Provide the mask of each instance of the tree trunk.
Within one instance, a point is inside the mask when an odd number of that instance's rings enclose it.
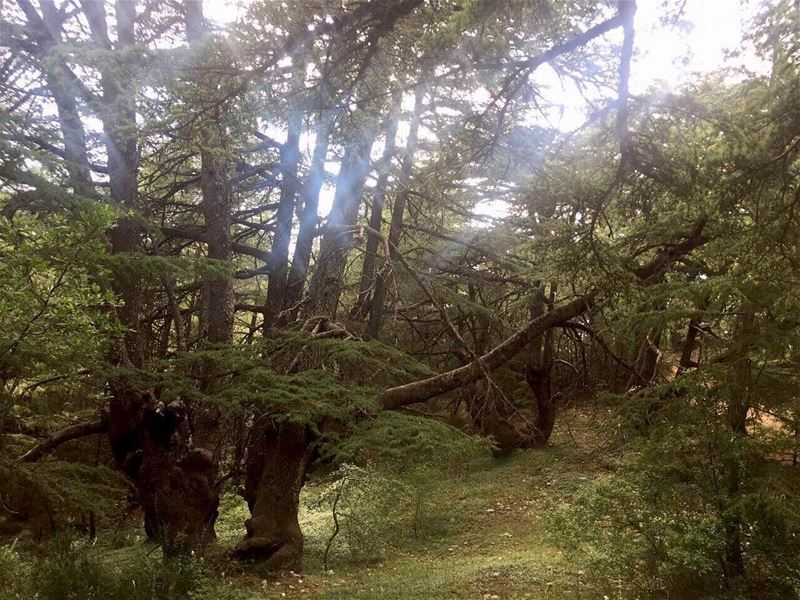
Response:
[[[247,534],[234,551],[234,555],[240,559],[259,561],[261,567],[268,571],[283,570],[300,571],[302,558],[303,538],[298,519],[299,498],[311,457],[311,436],[306,425],[287,422],[277,422],[263,415],[254,427],[247,447],[245,495],[252,517],[245,522]]]
[[[233,242],[231,234],[232,193],[229,185],[230,165],[225,119],[224,103],[215,100],[216,80],[207,81],[201,77],[196,81],[198,93],[206,95],[211,102],[211,109],[198,115],[201,167],[200,185],[202,194],[201,209],[203,214],[207,257],[216,262],[218,266],[227,265],[231,258]],[[204,280],[201,295],[201,331],[210,344],[225,346],[232,344],[235,300],[232,280],[229,274],[212,272]],[[194,447],[207,449],[214,457],[218,443],[221,412],[218,408],[208,405],[190,406],[189,420]],[[195,59],[199,65],[213,41],[207,34],[202,1],[190,0],[187,5],[186,20],[187,39],[196,53]],[[218,384],[217,378],[202,375],[215,372],[214,364],[207,364],[214,359],[199,359],[193,367],[200,377],[202,392],[212,394]]]
[[[166,554],[182,553],[200,547],[213,538],[218,499],[214,485],[216,469],[211,452],[201,449],[192,449],[189,444],[190,435],[186,410],[182,403],[174,402],[165,407],[152,392],[141,390],[128,381],[119,378],[110,382],[112,398],[108,417],[109,439],[115,461],[134,483],[139,495],[145,518],[145,531],[150,538],[161,543]],[[136,93],[135,83],[126,73],[109,70],[100,74],[105,103],[101,112],[106,140],[112,198],[130,211],[141,212],[137,196],[138,152],[136,141],[135,101]],[[124,303],[119,311],[120,321],[129,330],[117,362],[142,368],[147,358],[137,330],[142,301],[139,277],[123,264],[115,274],[115,286]],[[224,175],[216,158],[208,153],[203,159],[201,178],[204,196],[203,211],[207,221],[209,254],[226,258],[226,217],[222,205],[226,196],[220,184]],[[111,234],[112,248],[115,253],[133,253],[139,250],[142,229],[137,217],[126,217],[119,220]],[[124,48],[134,44],[135,3],[118,0],[116,13],[119,47]],[[109,47],[104,9],[102,3],[86,3],[87,17],[95,37]],[[221,341],[227,334],[225,314],[205,323],[210,338]],[[227,293],[226,283],[211,278],[204,293],[213,302],[221,302]],[[202,3],[189,2],[187,6],[187,28],[202,22]]]
[[[227,162],[223,155],[225,151],[221,138],[224,133],[216,129],[216,123],[205,123],[201,138],[201,178],[202,200],[201,206],[204,218],[207,247],[207,257],[217,263],[214,267],[219,268],[230,259],[232,243],[230,234],[231,214],[231,204],[230,191],[227,185]],[[203,287],[202,300],[201,327],[208,342],[214,344],[230,344],[233,335],[234,305],[233,283],[229,275],[222,273],[211,273],[206,277]]]
[[[284,306],[287,316],[286,321],[296,319],[299,311],[298,305],[301,299],[306,278],[316,231],[319,196],[324,179],[325,166],[333,120],[333,115],[322,107],[316,130],[316,141],[309,172],[300,192],[302,208],[299,214],[299,230],[291,265],[287,278]]]
[[[42,10],[41,21],[34,11],[27,15],[30,25],[38,30],[43,25],[41,52],[42,63],[50,67],[44,69],[45,80],[51,92],[58,111],[60,127],[64,144],[64,156],[66,167],[77,194],[93,198],[97,197],[90,174],[85,131],[80,114],[75,90],[70,85],[71,73],[68,66],[58,58],[57,44],[61,42],[62,22],[52,0],[47,0],[40,3]]]
[[[556,415],[556,408],[552,393],[552,372],[554,361],[554,332],[551,327],[541,336],[533,340],[531,344],[531,355],[525,370],[525,378],[531,390],[536,404],[535,411],[535,420],[530,437],[521,445],[528,447],[544,445],[549,439],[553,431]],[[548,310],[554,310],[558,284],[551,281],[549,298],[545,301],[543,285],[537,291],[531,313],[532,318],[537,318],[543,314],[546,303]]]
[[[402,231],[404,215],[409,191],[409,187],[418,137],[418,130],[421,116],[424,97],[424,91],[421,87],[416,90],[414,110],[410,125],[410,130],[403,158],[397,192],[393,203],[388,241],[391,255],[396,253]],[[388,288],[391,264],[387,262],[377,275],[375,279],[375,289],[372,300],[369,319],[365,333],[365,337],[374,339],[378,337],[383,322],[385,305]]]
[[[596,289],[566,304],[548,311],[541,316],[531,321],[524,327],[487,353],[466,365],[432,377],[385,390],[376,396],[375,400],[382,409],[389,410],[396,409],[418,402],[422,402],[475,381],[482,377],[485,371],[492,371],[503,365],[538,336],[543,334],[547,329],[560,325],[585,312],[592,306],[599,292]]]
[[[150,394],[136,389],[121,376],[109,381],[110,401],[107,423],[109,440],[116,462],[135,484],[143,506],[148,536],[164,544],[165,551],[171,553],[202,544],[213,531],[209,526],[216,514],[217,499],[213,486],[213,466],[202,451],[190,451],[178,431],[184,424],[184,411],[178,403],[165,408]],[[103,128],[103,137],[106,149],[111,201],[116,207],[133,214],[119,218],[108,234],[112,253],[123,258],[115,264],[111,286],[121,302],[116,311],[117,318],[126,333],[112,355],[112,363],[121,366],[143,367],[147,359],[146,336],[140,325],[143,301],[139,273],[131,264],[141,250],[142,227],[140,221],[141,208],[138,196],[139,155],[136,118],[137,79],[132,71],[126,69],[125,55],[135,42],[136,1],[118,0],[115,5],[116,43],[110,40],[105,3],[84,1],[81,6],[92,34],[93,43],[109,56],[100,68],[101,96],[93,100]],[[89,189],[90,183],[85,137],[75,96],[88,94],[63,61],[46,61],[54,67],[46,80],[52,91],[61,123],[68,171],[78,193]],[[47,30],[43,52],[45,57],[58,41],[60,26],[49,29],[45,21],[55,24],[58,18],[52,0],[40,3],[45,19],[40,18],[31,2],[20,3],[32,27]],[[49,443],[57,443],[81,432],[71,427]],[[25,460],[38,458],[35,452]]]
[[[503,455],[517,448],[526,448],[542,446],[549,440],[555,424],[556,408],[552,393],[551,375],[554,359],[554,341],[553,328],[549,327],[530,341],[530,356],[524,370],[525,378],[532,392],[532,402],[520,407],[514,405],[500,394],[492,400],[486,389],[475,396],[490,399],[490,404],[474,402],[470,405],[470,415],[476,428],[484,434],[494,437],[496,455]],[[544,286],[536,281],[535,294],[531,308],[531,316],[534,322],[544,316],[546,304],[551,312],[554,308],[557,287],[555,283],[551,283],[549,300],[544,297]]]
[[[108,419],[108,436],[116,463],[134,483],[143,509],[146,533],[150,539],[161,543],[166,554],[178,554],[201,548],[214,537],[214,523],[217,513],[218,497],[214,484],[216,477],[216,467],[210,451],[189,448],[187,441],[189,437],[185,420],[185,407],[178,401],[166,406],[124,382],[118,381],[112,384],[113,403]]]
[[[753,333],[755,329],[753,308],[749,305],[744,305],[738,324],[735,343],[736,349],[732,365],[731,384],[727,414],[729,426],[735,441],[747,436],[746,421],[751,404],[752,364],[749,356]],[[742,484],[746,475],[746,467],[738,455],[738,449],[734,449],[734,453],[726,457],[725,462],[728,495],[726,506],[722,506],[725,536],[725,573],[728,585],[734,580],[741,579],[745,574],[745,568],[742,537],[743,522],[738,507]]]
[[[682,349],[679,365],[677,373],[680,374],[691,368],[699,367],[698,361],[693,360],[693,353],[698,347],[699,336],[701,332],[700,328],[703,312],[708,308],[709,302],[709,298],[704,298],[700,303],[698,307],[698,312],[693,315],[690,319],[686,336]]]
[[[696,361],[692,357],[694,351],[696,347],[699,334],[699,318],[695,317],[690,319],[685,340],[682,349],[679,365],[679,373],[688,369],[698,366]]]
[[[287,139],[280,152],[281,186],[273,240],[268,263],[268,284],[263,326],[265,331],[274,325],[277,318],[284,305],[287,287],[287,271],[293,216],[298,190],[298,166],[300,158],[299,142],[302,124],[302,111],[290,109],[287,121]],[[293,70],[293,92],[298,95],[304,88],[305,63],[298,60],[299,67]]]
[[[229,163],[224,120],[225,116],[222,103],[214,101],[213,96],[217,81],[206,82],[202,78],[195,82],[199,92],[208,94],[211,100],[210,108],[206,106],[210,99],[204,98],[200,103],[202,112],[197,119],[199,131],[201,167],[200,185],[202,194],[201,209],[203,216],[208,259],[217,263],[206,277],[203,286],[201,305],[201,330],[209,343],[216,344],[228,344],[232,341],[234,313],[234,296],[232,279],[227,274],[213,271],[229,261],[233,244],[230,231],[232,205],[231,190],[228,184],[229,174]],[[206,30],[202,0],[188,0],[186,7],[186,31],[189,44],[196,51],[198,64],[202,59],[206,44],[212,43],[211,38],[205,38]]]
[[[343,289],[343,282],[348,256],[353,244],[353,229],[357,222],[365,181],[369,172],[370,160],[370,151],[375,138],[374,124],[366,125],[359,140],[347,146],[338,177],[333,204],[320,245],[320,252],[309,287],[309,300],[303,311],[304,317],[325,316],[335,319],[341,293]]]
[[[395,151],[396,137],[399,123],[402,94],[396,89],[393,93],[393,106],[386,127],[386,141],[379,169],[379,174],[374,191],[369,224],[374,231],[381,232],[382,224],[386,193],[393,155]],[[369,302],[375,279],[375,268],[380,240],[376,235],[370,235],[367,239],[357,300],[351,312],[351,317],[359,319],[365,317],[369,310]]]

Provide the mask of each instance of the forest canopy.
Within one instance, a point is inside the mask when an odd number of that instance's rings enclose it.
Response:
[[[794,598],[800,591],[800,5],[796,0],[717,3],[742,21],[741,38],[712,69],[684,70],[671,82],[646,59],[652,40],[691,31],[694,0],[664,2],[511,0],[0,0],[0,585],[14,598],[249,598],[254,597],[375,598],[700,597]],[[414,564],[413,585],[358,583]],[[483,535],[508,545],[501,564]]]

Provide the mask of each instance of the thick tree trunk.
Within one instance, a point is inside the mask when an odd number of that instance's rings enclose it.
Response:
[[[552,433],[556,418],[556,406],[552,394],[552,388],[551,369],[545,368],[536,368],[529,365],[525,371],[525,377],[536,402],[535,422],[531,434],[521,443],[521,447],[534,447],[546,444]]]
[[[683,345],[678,370],[678,374],[699,366],[699,354],[697,361],[693,357],[694,351],[698,349],[701,330],[700,327],[704,311],[708,308],[709,302],[709,298],[704,298],[700,303],[698,307],[698,312],[693,315],[690,319],[686,336]]]
[[[101,70],[102,103],[99,110],[103,128],[112,201],[118,206],[133,213],[139,213],[137,181],[138,171],[138,155],[135,104],[137,82],[121,70],[108,67]],[[147,399],[119,377],[110,382],[111,398],[108,417],[109,439],[117,464],[130,476],[140,493],[143,507],[158,487],[157,482],[146,480],[146,473],[141,472],[142,464],[153,460],[153,449],[145,429],[145,423],[150,421]],[[127,330],[112,359],[117,364],[141,368],[147,359],[146,350],[139,324],[142,302],[140,279],[135,268],[129,264],[141,250],[142,227],[136,215],[119,218],[109,234],[113,254],[126,257],[116,264],[113,281],[114,291],[122,301],[117,310],[118,321]],[[134,43],[134,24],[135,6],[117,6],[118,41],[114,47],[109,39],[105,7],[102,3],[86,2],[82,5],[96,44],[103,49],[122,51]],[[160,533],[161,528],[151,524],[160,522],[159,517],[146,511],[146,521],[151,523],[148,533]]]
[[[287,422],[277,422],[265,416],[254,426],[248,445],[246,464],[245,496],[252,516],[245,522],[247,535],[234,551],[236,558],[259,561],[261,567],[269,571],[290,569],[296,571],[300,570],[302,558],[303,538],[298,519],[299,498],[311,457],[311,436],[306,425]]]
[[[661,332],[659,328],[652,328],[645,334],[638,347],[639,348],[634,362],[634,367],[636,371],[636,375],[632,374],[626,385],[626,389],[629,390],[639,386],[644,382],[653,383],[658,372],[658,365],[661,354],[659,346],[661,341]]]
[[[216,468],[210,451],[188,448],[184,406],[177,401],[166,406],[121,381],[113,385],[114,407],[108,418],[109,441],[116,462],[135,484],[144,514],[145,530],[149,538],[162,544],[166,554],[184,553],[191,549],[201,548],[214,537],[214,522],[217,514],[218,496],[214,487]]]

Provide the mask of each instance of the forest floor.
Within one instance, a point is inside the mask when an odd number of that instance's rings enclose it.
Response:
[[[185,597],[161,588],[165,585],[192,589],[191,600],[245,600],[266,599],[341,600],[345,599],[404,600],[470,599],[479,600],[602,598],[583,577],[584,573],[559,550],[548,519],[594,479],[610,471],[614,457],[597,433],[603,422],[602,414],[568,411],[561,415],[552,439],[546,447],[515,452],[500,459],[486,455],[455,463],[445,470],[416,470],[363,486],[348,502],[340,501],[342,532],[332,543],[326,568],[322,560],[333,529],[330,478],[316,478],[304,487],[300,522],[306,539],[303,572],[271,576],[230,560],[229,551],[241,538],[248,511],[241,499],[231,493],[223,498],[217,523],[218,542],[210,547],[198,571],[196,561],[186,568],[161,563],[159,548],[146,542],[139,523],[102,531],[96,544],[84,545],[90,564],[118,579],[121,586],[113,598],[140,598]],[[56,560],[46,578],[57,590],[44,598],[63,598],[58,589],[75,589],[74,580],[89,576],[86,565],[76,561],[69,570]],[[152,573],[165,569],[161,583],[130,570],[137,563]]]
[[[302,523],[306,539],[304,574],[267,579],[246,572],[231,577],[223,584],[239,591],[243,598],[374,599],[476,599],[491,600],[592,597],[580,578],[583,572],[570,568],[546,531],[546,518],[585,484],[607,470],[591,434],[594,417],[572,413],[564,416],[548,447],[515,452],[509,457],[481,461],[466,472],[446,474],[424,490],[422,525],[416,536],[407,528],[379,556],[366,559],[345,551],[332,554],[326,573],[322,566],[322,553],[331,530],[331,516],[323,511],[304,510]],[[221,545],[233,544],[241,531],[241,521],[246,515],[243,507],[226,507],[218,527]],[[305,494],[312,496],[320,491],[311,484]],[[391,537],[397,530],[373,533]]]

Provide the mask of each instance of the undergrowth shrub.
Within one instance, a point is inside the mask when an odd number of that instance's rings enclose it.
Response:
[[[585,582],[602,595],[612,597],[669,598],[796,598],[800,587],[800,516],[795,505],[800,489],[800,468],[779,460],[775,431],[765,437],[755,422],[750,424],[747,436],[733,434],[711,386],[703,382],[689,388],[652,390],[635,398],[624,398],[611,428],[627,449],[615,472],[583,488],[549,518],[550,537],[566,550],[570,564],[584,571]],[[737,576],[731,569],[729,549],[732,523],[736,529],[744,565],[744,576]]]
[[[399,480],[382,474],[372,469],[345,464],[320,483],[319,492],[305,503],[309,511],[320,511],[325,517],[326,526],[321,529],[323,534],[319,540],[323,554],[323,568],[327,570],[334,556],[347,553],[353,562],[368,562],[381,559],[386,551],[395,541],[397,530],[402,527],[402,507],[406,502],[408,488]]]
[[[0,588],[4,597],[10,600],[22,600],[30,597],[28,593],[31,581],[31,568],[30,564],[21,559],[16,549],[16,544],[0,546]]]
[[[357,562],[379,561],[389,549],[407,546],[409,541],[422,539],[440,531],[441,527],[431,509],[430,502],[442,480],[465,475],[476,461],[488,457],[489,443],[485,439],[467,435],[452,426],[430,419],[424,419],[395,412],[386,412],[356,425],[350,436],[331,442],[325,450],[341,467],[316,485],[304,502],[307,510],[320,516],[319,522],[309,536],[311,545],[320,549],[325,569],[332,561],[347,559]]]
[[[164,559],[146,556],[127,556],[123,562],[113,565],[95,549],[78,544],[65,536],[55,536],[39,557],[19,554],[12,545],[0,548],[0,583],[3,598],[49,600],[187,600],[200,592],[206,581],[203,562],[193,559]]]
[[[0,495],[10,510],[25,518],[20,520],[22,529],[28,529],[36,536],[40,536],[57,527],[80,524],[91,511],[100,525],[107,525],[116,517],[129,489],[122,475],[111,468],[50,459],[31,464],[0,458]]]

